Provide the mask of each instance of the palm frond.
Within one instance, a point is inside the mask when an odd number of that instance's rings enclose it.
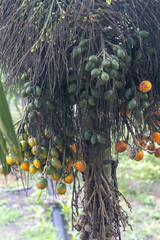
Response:
[[[8,104],[6,98],[3,88],[1,80],[1,77],[0,80],[0,94],[1,98],[0,105],[0,153],[2,167],[4,167],[6,164],[5,156],[9,150],[13,158],[19,161],[20,161],[21,157],[20,148],[16,135],[14,128],[12,119]],[[8,146],[8,150],[7,148]]]

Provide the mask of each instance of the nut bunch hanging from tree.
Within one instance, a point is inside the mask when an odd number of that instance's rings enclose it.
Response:
[[[61,194],[66,193],[66,185],[74,181],[73,194],[73,210],[78,213],[78,206],[77,202],[78,194],[82,192],[82,188],[79,183],[79,172],[84,172],[85,187],[88,204],[84,201],[83,213],[87,220],[88,225],[76,223],[76,227],[81,231],[81,239],[105,238],[106,232],[105,226],[110,224],[111,235],[118,236],[120,224],[124,229],[127,222],[127,214],[121,209],[118,198],[122,195],[118,192],[117,187],[114,167],[109,178],[105,176],[104,169],[104,161],[111,162],[111,141],[116,147],[116,152],[128,151],[129,157],[137,161],[142,160],[144,150],[159,157],[159,144],[160,120],[158,108],[160,75],[159,70],[159,55],[160,47],[157,40],[159,23],[159,6],[157,0],[150,3],[138,0],[134,3],[128,0],[114,2],[109,6],[105,0],[95,1],[86,0],[70,1],[59,1],[45,0],[40,2],[23,0],[12,1],[2,0],[1,7],[0,57],[3,72],[8,74],[4,85],[13,90],[19,89],[20,94],[24,99],[26,106],[23,117],[19,123],[17,134],[19,138],[22,152],[22,161],[12,159],[9,154],[6,159],[8,164],[8,169],[6,174],[10,172],[10,168],[20,168],[24,171],[28,171],[32,174],[38,173],[40,177],[36,185],[43,190],[47,185],[46,176],[51,175],[52,179],[58,182],[56,191]],[[90,196],[88,191],[93,191]],[[91,206],[95,207],[91,212]],[[91,226],[92,219],[94,222]]]

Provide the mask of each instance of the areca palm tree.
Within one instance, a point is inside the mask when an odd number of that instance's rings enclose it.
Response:
[[[114,0],[111,5],[106,4],[111,0],[62,0],[26,1],[18,0],[14,1],[2,0],[2,5],[0,41],[0,58],[2,69],[9,74],[5,84],[12,87],[13,91],[19,86],[22,97],[26,98],[27,107],[24,116],[22,131],[26,132],[25,125],[32,140],[28,148],[31,155],[31,164],[27,163],[27,168],[31,166],[31,175],[37,172],[32,163],[37,155],[41,157],[41,148],[44,153],[46,147],[45,157],[42,161],[42,173],[38,183],[43,190],[46,185],[44,174],[50,175],[58,171],[58,181],[56,191],[63,195],[66,191],[65,177],[68,172],[74,174],[74,181],[72,197],[72,222],[74,227],[81,232],[81,239],[96,239],[105,240],[121,239],[120,233],[121,227],[125,228],[128,223],[128,218],[127,214],[120,205],[120,197],[124,196],[118,191],[116,172],[118,162],[112,156],[112,151],[116,154],[127,150],[130,158],[139,161],[143,159],[143,150],[155,154],[154,146],[148,150],[148,143],[159,142],[160,133],[159,100],[159,83],[160,79],[159,70],[159,58],[160,46],[157,40],[159,35],[159,5],[157,1],[148,2],[140,0],[132,1],[128,0],[118,1]],[[5,111],[8,110],[6,103],[1,102],[0,114],[2,114],[1,122],[2,164],[6,164],[4,155],[7,151],[6,141],[14,158],[20,155],[12,121]],[[79,198],[82,190],[84,186],[83,214],[78,218]],[[84,185],[81,189],[78,171],[83,173]],[[54,154],[50,153],[53,147]],[[124,198],[125,202],[130,205]]]

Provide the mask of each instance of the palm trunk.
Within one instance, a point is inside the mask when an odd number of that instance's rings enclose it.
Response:
[[[119,228],[118,224],[115,218],[116,214],[114,210],[115,200],[117,197],[115,192],[110,188],[109,183],[116,187],[117,183],[116,182],[116,178],[114,179],[116,167],[118,165],[111,159],[110,144],[110,140],[108,143],[108,147],[106,150],[104,145],[99,144],[90,148],[88,159],[88,168],[85,174],[85,207],[84,212],[86,212],[89,220],[92,224],[92,233],[88,239],[109,240],[116,240],[115,234],[119,233]],[[105,154],[105,161],[104,158],[104,152]],[[117,228],[115,232],[116,226]],[[113,200],[114,197],[114,202]]]

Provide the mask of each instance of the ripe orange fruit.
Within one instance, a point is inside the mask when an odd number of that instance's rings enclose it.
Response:
[[[155,153],[154,154],[156,158],[160,158],[160,148],[157,148]]]
[[[74,153],[78,153],[77,152],[79,153],[82,152],[81,146],[80,148],[75,142],[71,147],[71,148]]]
[[[75,161],[75,159],[73,157],[69,156],[68,159],[67,157],[65,162],[67,163],[65,163],[66,167],[65,166],[65,171],[70,171],[71,167],[74,165]],[[80,159],[80,158],[79,157],[79,159]],[[83,158],[82,159],[83,161]]]
[[[77,151],[77,145],[74,143],[71,147],[72,150],[75,154]]]
[[[71,173],[69,174],[64,178],[64,182],[70,184],[74,181],[74,178],[72,174]]]
[[[116,145],[115,149],[116,151],[116,152],[120,153],[125,151],[128,147],[128,145],[126,145],[123,141],[119,141]]]
[[[154,144],[151,144],[147,145],[147,150],[151,151],[155,151],[156,150],[156,146]],[[152,154],[151,152],[150,154]]]
[[[66,173],[67,172],[70,171],[72,166],[74,165],[69,163],[68,163],[65,168]]]
[[[38,169],[41,167],[41,163],[39,159],[36,159],[33,161],[33,165]]]
[[[139,144],[144,148],[145,148],[147,144],[146,139],[147,138],[143,137],[142,138],[137,135],[136,138]]]
[[[46,188],[48,184],[46,179],[42,177],[42,178],[39,179],[36,184],[37,186],[37,188],[42,189],[42,190]]]
[[[86,165],[85,161],[82,160],[81,162],[81,160],[76,162],[76,167],[78,171],[83,172],[86,170]]]
[[[29,169],[30,173],[35,174],[37,171],[37,169],[32,163],[29,167]]]
[[[158,143],[156,144],[160,145],[160,133],[158,132],[153,132],[151,135],[151,139],[152,141]]]
[[[57,184],[56,189],[56,191],[57,193],[62,195],[62,194],[66,193],[66,185],[62,183],[61,184]]]
[[[21,141],[20,142],[21,146],[21,150],[24,151],[26,151],[27,150],[29,146],[27,141],[23,140]]]
[[[16,161],[15,161],[11,155],[12,154],[10,154],[6,156],[6,160],[9,165],[11,165],[15,164]]]
[[[141,144],[142,147],[145,148],[146,148],[146,144],[147,146],[146,142],[143,141]]]
[[[23,162],[21,165],[21,169],[25,171],[29,171],[29,162],[27,161]]]
[[[56,168],[61,168],[62,167],[61,162],[60,160],[54,157],[54,158],[51,159],[51,165]]]
[[[143,151],[139,151],[138,153],[137,151],[137,155],[136,158],[133,159],[136,161],[141,161],[142,160],[144,155]]]
[[[145,93],[149,92],[152,88],[152,85],[150,81],[146,80],[144,81],[142,81],[139,86],[139,88],[140,92]]]
[[[37,141],[36,138],[30,137],[29,136],[28,141],[29,145],[31,148],[37,145]]]

